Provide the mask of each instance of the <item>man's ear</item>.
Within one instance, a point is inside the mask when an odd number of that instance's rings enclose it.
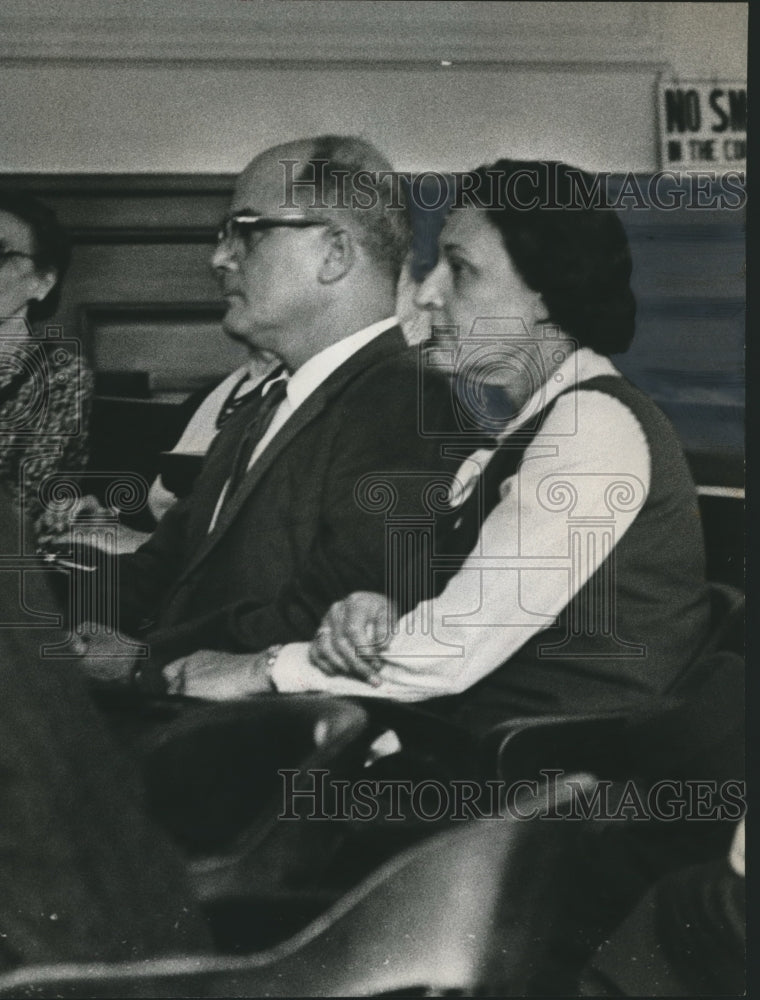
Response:
[[[30,298],[36,301],[42,302],[55,286],[58,277],[56,269],[48,269],[50,270],[39,271],[35,273],[33,281],[34,283]]]
[[[356,254],[356,250],[354,238],[350,231],[345,228],[331,226],[326,232],[325,239],[326,248],[318,274],[319,281],[324,284],[331,284],[343,278],[350,271],[353,266]]]

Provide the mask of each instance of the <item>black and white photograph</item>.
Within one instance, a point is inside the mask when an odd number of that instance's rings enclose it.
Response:
[[[509,997],[745,997],[745,407],[748,3],[395,0],[3,0],[0,12],[0,692],[0,998]]]

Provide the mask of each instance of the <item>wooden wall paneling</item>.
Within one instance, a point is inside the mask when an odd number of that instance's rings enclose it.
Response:
[[[244,360],[245,351],[225,337],[220,324],[224,309],[209,262],[218,222],[227,209],[233,181],[232,176],[8,175],[0,178],[0,185],[34,192],[53,208],[72,236],[72,259],[57,315],[50,322],[81,343],[82,353],[96,373],[96,394],[91,422],[91,467],[94,471],[135,472],[151,480],[155,474],[159,452],[172,446],[182,429],[182,403],[202,383],[221,378]],[[116,367],[128,375],[120,387],[107,378]],[[96,488],[102,494],[106,483],[101,477]],[[143,387],[136,376],[144,372]]]
[[[120,329],[133,336],[154,337],[157,349],[148,374],[155,390],[174,389],[179,400],[184,366],[187,392],[197,385],[212,334],[222,309],[215,280],[208,265],[216,225],[226,210],[234,181],[232,175],[5,175],[0,181],[35,191],[57,210],[74,237],[73,259],[56,323],[63,325],[64,336],[79,336],[86,356],[108,357],[94,348],[94,338],[112,336]],[[744,211],[683,207],[671,212],[627,205],[621,211],[630,238],[634,265],[633,283],[638,302],[637,333],[632,350],[616,359],[626,374],[652,394],[678,427],[701,483],[743,485]],[[217,369],[207,374],[220,376],[240,362],[219,328]],[[111,421],[111,442],[125,433],[114,425],[125,418],[108,417],[102,407],[98,419]],[[167,414],[172,409],[165,396],[153,404]],[[124,442],[110,454],[110,461],[120,461]],[[432,261],[433,248],[421,246],[421,254]],[[646,191],[648,176],[638,175],[639,185]],[[170,437],[168,416],[163,440]]]
[[[701,485],[744,486],[744,388],[746,212],[743,207],[706,207],[723,193],[720,179],[706,185],[704,194],[693,199],[689,188],[681,206],[670,212],[653,206],[642,209],[630,203],[621,212],[630,242],[633,265],[632,285],[637,301],[636,335],[629,352],[614,359],[624,373],[648,392],[674,423],[683,441],[696,478]],[[641,189],[646,190],[649,178],[645,175],[638,178]],[[731,197],[724,205],[737,205],[738,199]]]

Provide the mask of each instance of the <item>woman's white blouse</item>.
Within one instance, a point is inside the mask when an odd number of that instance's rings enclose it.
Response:
[[[308,643],[291,643],[282,649],[271,672],[275,685],[282,692],[318,691],[413,701],[462,692],[507,661],[529,638],[550,625],[606,558],[610,549],[630,527],[644,503],[650,485],[650,455],[643,429],[631,411],[615,398],[593,389],[562,394],[526,452],[518,472],[501,485],[501,500],[483,523],[477,546],[439,596],[423,603],[399,620],[384,658],[380,685],[375,688],[357,679],[325,675],[308,661]],[[506,437],[568,387],[600,375],[620,375],[609,360],[584,347],[569,357],[504,433]],[[481,449],[464,462],[457,477],[462,489],[456,499],[462,503],[493,453]],[[579,536],[570,530],[571,517],[574,527],[588,525],[584,548],[571,551],[571,539]],[[610,491],[618,490],[625,502],[609,503]]]

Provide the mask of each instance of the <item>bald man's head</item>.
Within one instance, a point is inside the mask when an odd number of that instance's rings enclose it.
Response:
[[[217,271],[228,307],[222,324],[228,335],[257,349],[269,350],[283,359],[293,371],[329,345],[393,314],[399,273],[409,244],[408,219],[397,176],[386,159],[364,140],[337,136],[325,136],[278,145],[258,155],[242,172],[235,185],[230,214],[223,224],[212,262]]]
[[[411,232],[404,191],[389,161],[370,143],[353,136],[326,135],[282,144],[267,150],[252,160],[238,178],[233,208],[248,208],[252,189],[255,185],[256,209],[269,212],[298,211],[351,228],[377,269],[397,283],[410,244]]]

